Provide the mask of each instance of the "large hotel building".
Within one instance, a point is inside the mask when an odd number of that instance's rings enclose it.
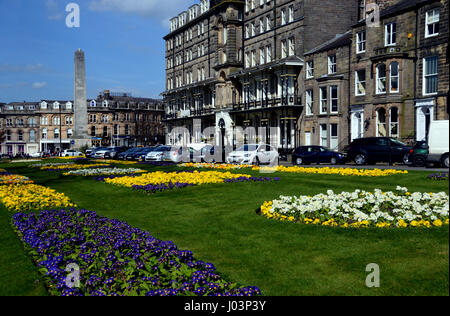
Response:
[[[448,0],[202,0],[170,20],[170,33],[164,37],[166,45],[166,90],[163,92],[168,140],[172,144],[204,142],[213,142],[214,132],[203,133],[204,128],[226,129],[228,144],[250,140],[237,133],[235,129],[253,127],[260,132],[254,141],[272,144],[282,153],[301,145],[323,145],[339,151],[355,138],[371,136],[391,136],[411,143],[425,138],[431,121],[448,119],[449,68],[448,53]],[[184,127],[186,132],[181,134],[179,127]]]

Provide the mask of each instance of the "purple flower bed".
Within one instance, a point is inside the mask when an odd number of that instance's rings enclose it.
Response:
[[[154,193],[163,191],[168,190],[183,188],[190,186],[196,186],[196,184],[182,183],[176,182],[178,183],[156,184],[151,184],[143,186],[141,185],[133,185],[132,188],[138,190],[142,190],[148,193]],[[233,179],[224,179],[224,183],[252,182],[261,182],[278,181],[281,179],[277,177],[276,178],[262,177],[249,177],[251,178],[243,177]],[[177,171],[177,173],[190,172],[194,172],[192,171]]]
[[[155,166],[159,166],[157,167],[164,166],[162,167],[170,166],[174,166],[177,164],[173,162],[155,161],[150,161],[148,162],[138,162],[138,164],[148,165]]]
[[[142,173],[137,173],[139,174],[132,173],[134,174],[128,174],[116,175],[102,176],[98,177],[94,177],[94,180],[99,181],[104,181],[106,179],[112,179],[124,177],[135,177],[142,176]]]
[[[242,182],[263,182],[278,181],[281,179],[278,177],[273,178],[273,179],[269,177],[249,177],[251,178],[243,177],[239,177],[241,178],[232,179],[228,179],[224,180],[225,183]]]
[[[432,174],[428,176],[428,179],[437,180],[447,180],[448,182],[449,178],[449,174],[447,173],[434,173],[436,174]]]
[[[148,193],[153,193],[162,191],[166,190],[170,190],[176,188],[182,188],[190,186],[195,186],[195,184],[182,183],[176,182],[178,183],[158,184],[151,184],[143,186],[138,185],[134,185],[133,187],[134,189],[146,191]]]
[[[171,241],[162,241],[153,237],[147,232],[131,227],[123,222],[102,217],[91,211],[70,209],[72,210],[44,211],[39,214],[28,214],[18,213],[13,216],[13,226],[43,274],[51,295],[74,296],[116,296],[127,295],[150,296],[252,296],[262,294],[257,287],[239,287],[222,279],[216,272],[213,264],[195,260],[191,251],[181,250]],[[65,282],[69,274],[67,267],[75,263],[79,268],[79,286],[70,288]]]

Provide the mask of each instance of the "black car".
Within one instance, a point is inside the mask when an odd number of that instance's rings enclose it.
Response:
[[[127,160],[127,158],[130,154],[130,156],[140,150],[142,148],[133,148],[126,150],[127,151],[121,153],[117,155],[117,159],[122,160]]]
[[[393,138],[385,137],[372,137],[370,138],[363,138],[354,140],[351,144],[346,147],[344,151],[346,152],[348,161],[355,161],[356,165],[374,164],[378,162],[401,163],[408,164],[411,147]]]
[[[423,167],[427,165],[427,159],[429,152],[429,147],[427,141],[418,141],[413,147],[410,151],[409,160],[412,164],[413,166],[418,167]]]
[[[337,164],[345,162],[345,154],[337,152],[332,151],[324,147],[320,146],[303,146],[295,149],[292,155],[292,163],[295,165],[301,165],[315,163],[315,164],[326,163]]]
[[[139,148],[139,150],[130,155],[127,155],[127,160],[145,161],[145,158],[147,154],[155,149],[154,147],[145,147],[143,148]]]

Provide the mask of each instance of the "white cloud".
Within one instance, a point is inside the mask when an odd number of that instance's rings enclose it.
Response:
[[[46,82],[34,82],[32,85],[33,88],[36,89],[40,89],[45,87],[49,84]]]
[[[48,19],[51,20],[61,20],[63,17],[62,9],[58,6],[58,4],[56,0],[46,0],[45,5],[47,9],[48,15]]]
[[[189,1],[183,0],[166,0],[162,2],[159,0],[92,0],[88,9],[95,11],[116,11],[129,14],[139,15],[145,17],[157,19],[165,26],[168,26],[168,20],[173,17],[176,16],[183,11],[187,10],[189,6],[200,1],[190,0]]]
[[[49,70],[45,65],[41,64],[22,64],[18,65],[6,64],[0,64],[0,74],[1,72],[20,73],[31,73],[46,72]]]

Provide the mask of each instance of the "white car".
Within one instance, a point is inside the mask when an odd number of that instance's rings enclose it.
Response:
[[[83,153],[73,150],[64,150],[62,154],[62,157],[72,157],[83,156]]]
[[[278,151],[274,147],[270,145],[264,144],[248,144],[240,147],[236,150],[230,153],[227,157],[227,163],[250,164],[260,165],[261,164],[270,164],[272,165],[278,163],[279,157]]]
[[[42,156],[43,155],[39,152],[34,153],[30,154],[30,157],[33,158],[41,158]]]
[[[169,146],[165,146],[161,145],[156,148],[148,153],[147,154],[145,158],[145,161],[149,162],[150,161],[159,162],[163,161],[163,156],[166,151],[170,151],[171,147]]]

